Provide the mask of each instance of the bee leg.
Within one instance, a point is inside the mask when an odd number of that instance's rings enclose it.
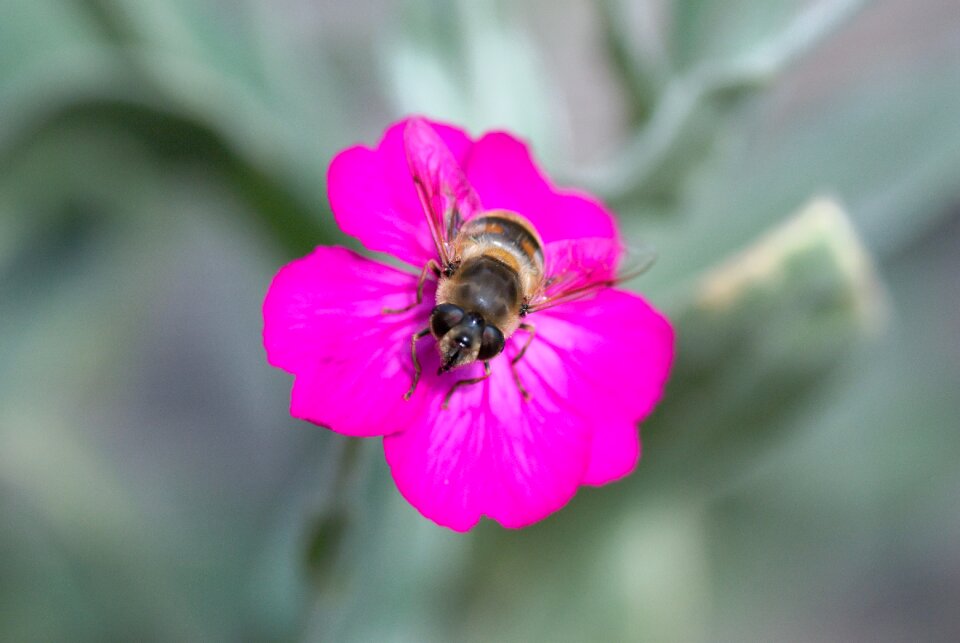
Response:
[[[491,373],[489,361],[484,361],[484,375],[480,377],[472,378],[458,381],[452,386],[445,397],[441,406],[442,410],[448,408],[449,400],[458,387],[475,384],[481,382],[489,377]]]
[[[424,267],[418,280],[416,298],[414,302],[407,306],[399,309],[387,308],[382,309],[382,314],[398,314],[408,311],[421,303],[423,298],[423,290],[426,279],[429,272],[433,273],[435,277],[439,277],[441,270],[439,265],[434,259],[430,259]]]
[[[535,337],[535,328],[532,324],[522,323],[519,328],[525,330],[528,334],[527,340],[517,355],[511,360],[510,365],[515,382],[524,400],[528,402],[531,398],[529,393],[523,385],[516,370],[516,364],[524,357],[525,353]]]
[[[419,380],[421,373],[421,366],[418,359],[416,351],[416,344],[418,340],[430,334],[430,329],[427,327],[412,335],[411,344],[411,355],[414,366],[414,374],[410,388],[404,396],[404,400],[409,400],[414,392]]]

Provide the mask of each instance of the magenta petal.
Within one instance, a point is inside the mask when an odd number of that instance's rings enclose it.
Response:
[[[484,515],[508,527],[522,527],[541,519],[563,506],[574,494],[579,484],[603,484],[631,472],[640,454],[637,422],[647,415],[661,395],[673,353],[673,330],[665,319],[636,295],[607,289],[592,299],[570,303],[531,317],[538,333],[517,370],[533,399],[524,403],[510,374],[509,361],[526,338],[522,330],[510,341],[504,355],[491,361],[492,377],[485,383],[457,391],[447,411],[438,407],[443,393],[454,381],[478,375],[479,368],[427,380],[435,400],[426,407],[426,415],[407,429],[384,439],[385,454],[401,494],[428,518],[458,531],[468,530]]]
[[[581,387],[570,401],[593,423],[593,445],[584,484],[598,485],[620,478],[632,470],[639,456],[639,440],[637,424],[649,414],[661,397],[674,356],[674,331],[666,319],[636,294],[608,288],[590,299],[574,302],[546,311],[539,318],[545,337],[558,344],[558,350],[565,350],[565,362],[573,380]]]
[[[532,222],[546,243],[556,240],[583,237],[618,238],[613,217],[599,202],[589,196],[570,191],[559,191],[554,188],[535,164],[526,144],[505,133],[488,133],[474,144],[466,161],[465,171],[486,209],[502,208],[520,213]]]
[[[589,299],[567,303],[539,314],[533,320],[543,332],[537,332],[564,353],[567,370],[575,374],[575,380],[586,382],[596,395],[611,402],[638,421],[647,415],[661,396],[674,355],[674,332],[668,320],[636,294],[611,288],[602,290]],[[560,324],[566,329],[560,332]]]
[[[424,191],[446,211],[452,196],[461,215],[470,216],[471,206],[512,210],[526,216],[541,234],[552,286],[527,309],[537,335],[516,371],[533,398],[524,402],[509,366],[528,336],[522,330],[508,340],[503,354],[491,360],[492,376],[484,382],[456,390],[446,410],[440,406],[454,382],[482,374],[480,363],[441,375],[436,339],[425,336],[416,349],[424,374],[411,401],[403,400],[412,380],[411,335],[427,326],[436,284],[430,281],[422,304],[402,314],[385,314],[384,308],[403,308],[415,298],[417,276],[371,261],[342,248],[323,248],[283,268],[273,281],[264,303],[264,342],[270,363],[295,374],[290,413],[345,434],[359,436],[384,435],[385,456],[400,492],[427,517],[456,530],[467,531],[484,515],[508,527],[521,527],[540,520],[568,502],[581,484],[601,485],[624,476],[635,467],[640,454],[638,423],[648,415],[661,396],[674,353],[674,334],[668,321],[636,295],[608,288],[577,300],[592,283],[613,276],[623,250],[611,215],[596,199],[569,191],[558,191],[535,165],[526,144],[505,133],[491,133],[474,143],[459,129],[422,121],[412,129],[405,146],[405,120],[389,128],[377,148],[352,147],[331,162],[327,181],[331,207],[341,228],[373,251],[389,253],[419,269],[438,255],[410,168],[444,188]],[[458,163],[468,181],[455,179]],[[471,184],[480,198],[467,200]]]
[[[358,146],[347,149],[334,158],[328,170],[328,196],[337,223],[344,232],[359,239],[368,250],[388,253],[418,268],[422,267],[437,254],[411,175],[403,142],[403,132],[407,121],[402,121],[389,127],[377,149]],[[458,162],[462,164],[470,147],[470,141],[462,130],[440,124],[430,123]]]
[[[581,483],[598,486],[623,478],[634,470],[640,458],[641,450],[639,430],[634,421],[621,420],[617,422],[612,422],[597,429],[594,433],[589,464]]]
[[[412,369],[409,350],[411,334],[425,326],[430,307],[429,303],[403,314],[383,315],[383,307],[402,307],[412,302],[416,288],[416,277],[367,259],[343,248],[320,247],[308,256],[288,264],[275,277],[264,302],[264,344],[271,364],[296,375],[292,396],[291,414],[349,435],[363,436],[384,435],[402,429],[422,412],[422,395],[406,401],[402,398],[411,383]]]
[[[537,521],[563,506],[574,494],[586,468],[590,440],[589,429],[582,419],[566,412],[564,399],[535,379],[528,383],[534,399],[530,402],[522,401],[510,374],[506,359],[500,359],[492,364],[494,372],[487,385],[478,385],[455,393],[448,410],[440,410],[438,398],[422,420],[402,433],[384,438],[385,454],[398,488],[407,500],[426,516],[438,523],[458,531],[468,531],[484,514],[507,527],[521,527]]]

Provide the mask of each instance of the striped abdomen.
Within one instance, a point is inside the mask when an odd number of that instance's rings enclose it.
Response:
[[[532,225],[524,217],[507,211],[491,211],[466,222],[461,231],[462,245],[460,254],[462,262],[479,254],[495,257],[520,274],[522,279],[521,287],[525,294],[532,294],[543,278],[544,266],[544,259],[541,240]]]

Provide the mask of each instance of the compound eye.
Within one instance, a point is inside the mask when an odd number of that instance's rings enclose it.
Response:
[[[499,329],[492,325],[485,326],[482,334],[480,350],[478,356],[478,360],[487,360],[493,358],[503,350],[505,341],[503,335]]]
[[[449,303],[444,303],[436,306],[431,313],[430,324],[433,335],[438,338],[442,337],[452,328],[461,322],[465,315],[464,310],[457,306]]]

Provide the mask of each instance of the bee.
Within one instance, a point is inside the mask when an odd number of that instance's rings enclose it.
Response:
[[[437,280],[436,304],[431,313],[428,326],[412,335],[411,346],[414,374],[406,399],[410,399],[420,379],[421,369],[416,350],[417,342],[430,334],[435,338],[441,359],[438,375],[478,361],[483,362],[483,376],[455,381],[442,402],[445,409],[456,389],[481,382],[491,375],[490,362],[503,351],[507,340],[518,330],[526,333],[524,344],[509,362],[514,380],[524,400],[531,399],[515,369],[535,337],[535,326],[525,320],[529,315],[564,302],[578,299],[637,275],[651,265],[653,256],[641,258],[638,269],[618,274],[615,267],[595,258],[620,255],[619,242],[605,238],[559,241],[545,245],[533,224],[519,213],[501,209],[485,210],[465,175],[439,135],[423,119],[412,119],[405,127],[404,142],[411,175],[437,250],[437,258],[429,260],[418,280],[415,301],[403,309],[384,309],[385,314],[402,313],[421,303],[426,279],[431,275]]]

